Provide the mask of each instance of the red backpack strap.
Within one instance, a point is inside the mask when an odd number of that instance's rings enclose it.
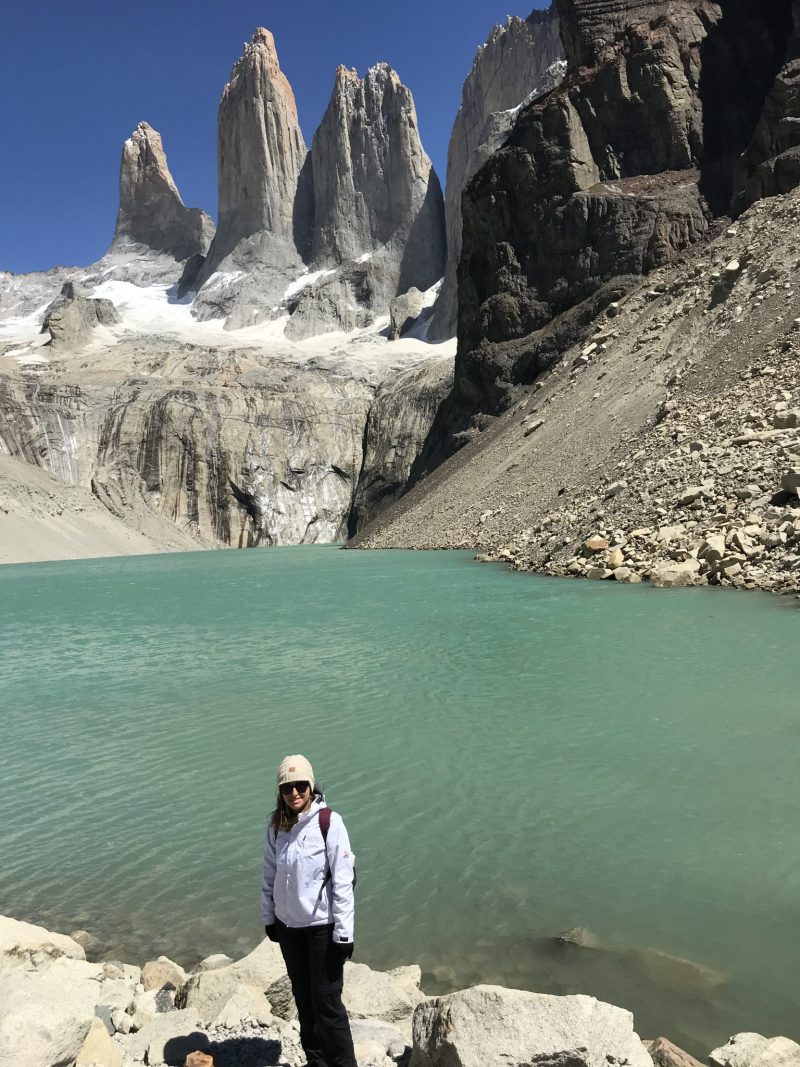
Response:
[[[319,813],[319,825],[323,840],[327,848],[327,838],[330,826],[332,811],[331,807],[323,807]]]

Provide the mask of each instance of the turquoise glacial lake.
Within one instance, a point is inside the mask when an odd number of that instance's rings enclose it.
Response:
[[[264,823],[273,803],[275,766],[287,752],[305,752],[348,826],[358,861],[356,958],[377,967],[420,962],[426,991],[439,992],[481,981],[556,993],[585,992],[632,1009],[641,1036],[665,1035],[701,1054],[742,1029],[799,1038],[800,882],[800,612],[796,601],[711,590],[666,591],[535,577],[473,564],[465,553],[379,553],[308,547],[0,567],[0,912],[67,931],[82,927],[96,936],[103,956],[137,962],[163,952],[190,966],[209,952],[245,953],[259,938],[259,880]],[[585,945],[559,943],[555,934],[583,927]]]

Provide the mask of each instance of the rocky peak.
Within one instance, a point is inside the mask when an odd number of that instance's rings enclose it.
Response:
[[[172,255],[180,261],[207,250],[214,233],[213,221],[199,209],[185,207],[169,170],[160,134],[146,122],[140,122],[123,146],[120,169],[120,202],[112,248],[124,241],[132,241]]]
[[[470,72],[463,85],[461,105],[454,124],[449,144],[446,190],[446,209],[448,254],[445,278],[428,335],[434,340],[454,336],[456,325],[456,273],[462,245],[461,196],[468,181],[504,141],[513,125],[520,106],[553,89],[562,80],[566,67],[556,11],[552,7],[543,11],[535,10],[528,19],[510,17],[504,25],[496,25],[476,55]]]
[[[416,111],[411,92],[387,63],[378,63],[361,79],[356,71],[341,66],[337,69],[331,99],[313,141],[312,154],[315,212],[313,261],[337,265],[388,247],[391,251],[391,288],[402,291],[412,285],[425,290],[442,275],[444,255],[444,240],[441,187],[420,141]]]
[[[211,258],[218,260],[232,250],[240,240],[261,232],[270,233],[283,242],[295,243],[295,200],[307,150],[298,121],[296,102],[291,86],[280,68],[273,35],[266,28],[258,28],[234,66],[221,98],[218,125],[219,225]]]

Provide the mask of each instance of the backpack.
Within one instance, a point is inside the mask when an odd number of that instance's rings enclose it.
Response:
[[[330,864],[327,851],[327,839],[331,821],[332,809],[326,806],[321,809],[319,813],[319,825],[325,847],[327,866],[327,871],[323,880],[322,889],[326,886],[331,877],[331,873]],[[353,857],[353,887],[355,888],[357,881],[357,874],[355,866],[355,857]]]

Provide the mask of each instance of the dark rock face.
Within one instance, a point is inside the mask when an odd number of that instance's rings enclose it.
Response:
[[[214,234],[213,220],[200,209],[185,207],[169,170],[160,134],[145,122],[141,122],[123,146],[120,170],[120,202],[112,248],[127,240],[144,245],[156,251],[168,253],[180,262],[198,254],[205,255]]]
[[[445,205],[447,230],[447,265],[444,282],[437,301],[428,336],[435,341],[455,336],[457,320],[457,268],[462,246],[461,197],[467,182],[503,143],[512,128],[520,106],[553,89],[562,80],[566,67],[555,7],[544,11],[534,11],[528,19],[510,17],[504,26],[496,26],[476,55],[470,72],[463,85],[461,103],[449,141]]]
[[[773,13],[779,28],[786,25],[790,15],[792,21],[785,61],[767,98],[752,139],[737,168],[734,180],[733,209],[736,215],[762,197],[788,192],[800,183],[800,0],[794,0],[790,13],[787,4],[777,5]]]
[[[778,0],[762,13],[744,0],[721,4],[706,0],[555,0],[570,69],[563,85],[523,110],[509,139],[468,184],[462,199],[463,250],[459,266],[459,345],[453,393],[442,406],[418,476],[460,445],[477,413],[497,414],[506,405],[515,385],[532,381],[544,366],[536,336],[558,316],[591,304],[592,296],[626,276],[639,276],[673,260],[706,233],[712,216],[728,210],[736,158],[748,144],[785,52],[791,0]]]

